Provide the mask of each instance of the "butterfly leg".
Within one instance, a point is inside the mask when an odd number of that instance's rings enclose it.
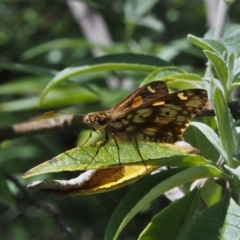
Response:
[[[105,137],[105,138],[100,144],[97,149],[97,150],[92,158],[88,164],[85,168],[87,169],[92,162],[98,154],[101,147],[103,147],[106,143],[107,145],[107,143],[109,140],[108,135],[107,137],[107,133]]]
[[[141,154],[138,144],[136,137],[133,135],[133,145],[136,150],[144,165],[147,171],[147,166]]]
[[[120,154],[120,150],[119,146],[117,142],[117,140],[114,134],[113,133],[111,134],[117,148],[118,156],[119,166],[121,172],[121,167]]]
[[[79,146],[84,146],[92,136],[92,134],[93,130],[91,130],[89,135],[85,142]]]

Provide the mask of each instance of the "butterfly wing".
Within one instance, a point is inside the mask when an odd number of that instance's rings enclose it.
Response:
[[[162,81],[155,81],[148,84],[147,84],[133,92],[132,94],[127,97],[110,110],[112,118],[117,119],[115,118],[121,117],[128,113],[129,111],[133,111],[137,108],[155,99],[159,98],[168,94],[168,89],[166,84]]]
[[[153,99],[138,106],[123,116],[117,119],[118,125],[121,124],[120,132],[113,127],[117,123],[110,124],[110,131],[115,133],[115,135],[122,139],[129,140],[133,137],[139,140],[145,140],[157,142],[174,142],[181,139],[182,132],[187,128],[192,117],[198,113],[205,105],[207,101],[207,92],[203,89],[188,89]]]

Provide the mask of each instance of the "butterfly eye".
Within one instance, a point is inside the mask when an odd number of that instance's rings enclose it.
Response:
[[[99,125],[104,125],[108,122],[107,121],[106,117],[99,117],[98,121],[97,121]]]

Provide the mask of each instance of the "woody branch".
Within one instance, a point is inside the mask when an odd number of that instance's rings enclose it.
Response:
[[[71,130],[75,130],[73,131],[85,129],[86,125],[82,123],[83,118],[82,116],[65,115],[53,118],[37,120],[35,121],[30,121],[12,125],[12,126],[0,128],[0,142],[9,139],[13,139],[24,136],[36,134],[50,132],[48,131]],[[235,120],[240,120],[240,101],[233,101],[228,104],[230,110]],[[211,116],[216,116],[212,105],[209,101],[203,110],[197,114],[198,117]]]

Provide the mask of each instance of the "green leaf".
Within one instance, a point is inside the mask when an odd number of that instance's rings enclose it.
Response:
[[[212,206],[203,211],[193,222],[189,228],[184,239],[189,240],[193,240],[191,239],[198,240],[206,239],[217,240],[222,239],[226,240],[235,239],[239,239],[240,232],[239,228],[240,222],[240,209],[233,199],[229,199],[225,198]]]
[[[82,146],[65,152],[46,162],[39,165],[25,173],[24,177],[29,177],[43,173],[67,171],[73,171],[94,169],[119,166],[118,150],[113,140],[109,143],[100,149],[96,157],[95,155],[98,147],[88,146]],[[173,145],[165,144],[159,144],[151,142],[139,142],[138,146],[145,163],[158,166],[189,166],[211,164],[211,161],[205,160],[203,157],[194,155],[189,155]],[[133,163],[138,164],[143,164],[141,159],[133,144],[125,143],[118,143],[120,150],[120,158],[121,164]]]
[[[179,79],[176,78],[171,79],[173,80],[167,81],[168,85],[168,87],[175,89],[180,89],[185,90],[183,89],[199,88],[204,88],[204,84],[203,81],[196,81],[181,79],[177,80]]]
[[[68,86],[68,88],[59,87],[50,92],[50,94],[46,97],[46,101],[43,103],[45,104],[40,107],[43,109],[60,107],[74,104],[78,104],[79,102],[83,103],[95,100],[99,98],[97,94],[95,94],[88,90],[87,89],[74,86]],[[39,98],[38,96],[34,97],[28,97],[6,102],[0,103],[0,111],[18,111],[34,109],[38,108],[38,104]]]
[[[16,100],[0,103],[0,111],[2,112],[19,111],[25,110],[36,109],[38,105],[38,102],[39,98],[37,97],[26,97],[28,98],[24,98]]]
[[[222,84],[226,93],[227,93],[228,79],[228,69],[225,62],[223,60],[220,56],[213,52],[208,51],[204,51],[204,52],[212,64],[218,76],[218,77]]]
[[[182,239],[185,232],[189,224],[192,220],[195,213],[200,194],[197,188],[186,195],[182,198],[171,204],[159,213],[153,217],[152,221],[149,224],[140,236],[138,240],[145,240],[152,239],[150,240],[159,239]]]
[[[232,167],[232,163],[230,163],[232,160],[233,156],[237,153],[238,149],[238,137],[237,133],[231,113],[228,107],[221,90],[219,88],[215,88],[214,92],[213,101],[215,108],[215,109],[217,120],[218,129],[222,145],[222,146],[227,154],[227,159],[226,159],[231,165]]]
[[[128,19],[128,20],[130,24],[134,24],[138,26],[148,27],[150,29],[154,30],[158,32],[162,32],[164,30],[164,26],[162,22],[161,21],[157,19],[152,16],[144,16],[146,17],[134,18]]]
[[[45,43],[39,45],[35,47],[30,49],[23,53],[22,58],[25,60],[27,60],[45,52],[55,49],[72,48],[81,48],[92,47],[93,45],[89,43],[85,40],[79,39],[56,39],[58,40],[49,41]]]
[[[151,189],[159,183],[176,174],[180,172],[185,169],[177,168],[179,169],[170,169],[166,171],[162,171],[157,174],[152,175],[147,177],[136,183],[122,200],[113,213],[108,224],[104,239],[105,240],[111,240],[115,238],[116,239],[118,234],[117,232],[120,225],[120,228],[123,223],[124,225],[124,221],[123,221],[126,216],[131,210],[149,191]]]
[[[140,17],[142,16],[151,10],[153,7],[157,2],[157,0],[152,0],[139,2],[137,1],[133,1],[129,0],[131,1],[126,1],[124,5],[124,13],[126,18],[130,18],[130,20],[133,15],[136,16]]]
[[[169,87],[180,89],[195,88],[203,88],[204,84],[201,77],[199,75],[195,74],[186,73],[179,69],[175,67],[162,67],[151,73],[147,76],[141,84],[141,86],[142,86],[150,82],[161,79],[167,83]]]
[[[28,77],[16,79],[6,83],[2,84],[1,83],[0,92],[1,95],[20,94],[26,93],[28,94],[33,93],[37,93],[41,91],[44,87],[50,80],[51,79],[48,75],[48,77],[40,76],[31,76],[33,77]]]
[[[233,34],[237,31],[239,30],[240,26],[240,24],[232,23],[227,23],[224,28],[223,31],[224,29],[223,33],[223,37],[227,37]],[[215,29],[212,28],[210,29],[204,34],[204,38],[209,39],[213,38],[214,32]]]
[[[157,53],[157,57],[158,56],[167,61],[171,61],[182,53],[193,55],[195,55],[199,58],[203,58],[202,52],[199,50],[193,47],[189,41],[184,37],[185,38],[182,38],[168,42],[168,44],[166,45],[161,46],[161,47]]]
[[[234,168],[230,168],[229,166],[225,165],[223,166],[229,171],[234,174],[238,177],[239,180],[240,178],[240,167]]]
[[[48,75],[53,76],[57,74],[58,72],[58,71],[50,69],[39,67],[38,67],[31,65],[23,64],[9,63],[11,64],[7,63],[0,62],[0,68],[11,70],[19,72],[22,72],[37,75],[35,74],[42,75]]]
[[[171,66],[167,66],[169,67],[164,67],[158,68],[154,71],[149,74],[144,80],[141,84],[141,86],[146,85],[146,84],[151,82],[154,81],[161,79],[161,81],[164,77],[169,76],[177,75],[178,74],[183,73],[185,72],[181,69],[177,67]]]
[[[190,34],[186,37],[188,37],[188,40],[197,46],[203,49],[203,50],[207,50],[211,52],[214,52],[220,55],[221,55],[227,50],[223,43],[222,44],[220,40],[213,40],[201,38],[196,37]]]
[[[76,66],[70,67],[65,69],[55,76],[51,82],[47,85],[41,96],[39,104],[41,105],[43,101],[46,94],[54,87],[58,84],[71,78],[78,75],[78,76],[86,73],[90,73],[97,72],[105,70],[134,70],[150,72],[155,70],[160,66],[166,66],[170,64],[158,58],[148,55],[125,53],[127,54],[114,54],[88,60],[82,62]]]
[[[183,135],[186,142],[190,143],[191,145],[200,150],[203,157],[207,159],[212,159],[210,160],[216,163],[218,160],[220,155],[219,153],[208,139],[208,136],[205,135],[201,132],[195,127],[190,125],[186,130]],[[207,121],[207,125],[208,124],[212,126],[214,119],[212,118],[204,118],[205,121]],[[213,150],[209,151],[209,148]]]
[[[168,86],[172,88],[182,89],[193,88],[205,88],[204,85],[204,83],[199,75],[195,74],[185,73],[181,73],[173,76],[167,76],[162,79],[167,82]]]
[[[204,185],[201,189],[201,197],[206,204],[208,208],[209,207],[218,202],[219,202],[222,197],[224,190],[224,188],[218,184],[212,179],[211,178],[206,181],[205,181]]]
[[[227,154],[225,150],[223,148],[220,139],[216,133],[207,125],[200,122],[191,122],[191,124],[190,125],[195,127],[203,133],[218,151],[223,157],[225,159],[227,159]]]
[[[234,70],[234,77],[233,82],[239,82],[240,80],[240,58],[236,58],[238,59],[235,59]]]
[[[204,165],[206,166],[195,166],[182,171],[172,176],[153,187],[152,189],[137,202],[135,204],[130,211],[124,213],[123,215],[124,208],[122,209],[121,219],[118,220],[119,226],[116,232],[117,233],[111,235],[112,239],[117,239],[117,237],[121,232],[127,224],[138,212],[155,199],[167,191],[177,186],[196,180],[196,179],[212,177],[220,177],[220,178],[224,177],[224,174],[219,170],[215,167],[208,165]],[[118,211],[120,211],[121,210],[119,208]],[[111,239],[109,238],[104,238],[107,239]],[[113,215],[115,216],[115,212]]]
[[[234,70],[235,57],[234,53],[230,53],[228,56],[227,61],[228,77],[228,89],[230,88],[234,80],[235,75]]]
[[[240,88],[240,81],[235,83],[234,83],[230,86],[229,93],[232,94],[239,86]]]
[[[224,92],[223,86],[219,80],[213,77],[204,77],[206,78],[202,78],[209,83],[209,84],[208,88],[210,92],[211,89],[210,87],[211,85],[212,84],[217,87],[223,92]]]
[[[17,205],[9,189],[5,179],[3,175],[0,172],[0,187],[1,191],[0,198],[0,202],[5,205],[12,208],[17,209]]]
[[[188,35],[188,38],[192,43],[201,48],[204,50],[208,50],[212,52],[214,52],[220,56],[223,56],[224,52],[230,53],[234,53],[237,59],[240,55],[240,50],[239,46],[240,38],[240,31],[238,28],[237,30],[218,40],[212,39],[199,38],[192,35]]]
[[[198,82],[202,80],[202,77],[196,74],[188,73],[177,73],[179,74],[175,74],[174,76],[167,77],[169,76],[165,76],[164,79],[168,79],[169,77],[169,81],[167,82],[171,82],[172,78],[174,80],[172,81],[179,80],[189,80],[195,82],[195,81]]]
[[[240,55],[240,50],[239,46],[240,38],[240,31],[239,29],[235,31],[228,35],[228,36],[221,39],[220,40],[224,45],[226,48],[228,53],[234,53],[236,57],[239,57]]]

